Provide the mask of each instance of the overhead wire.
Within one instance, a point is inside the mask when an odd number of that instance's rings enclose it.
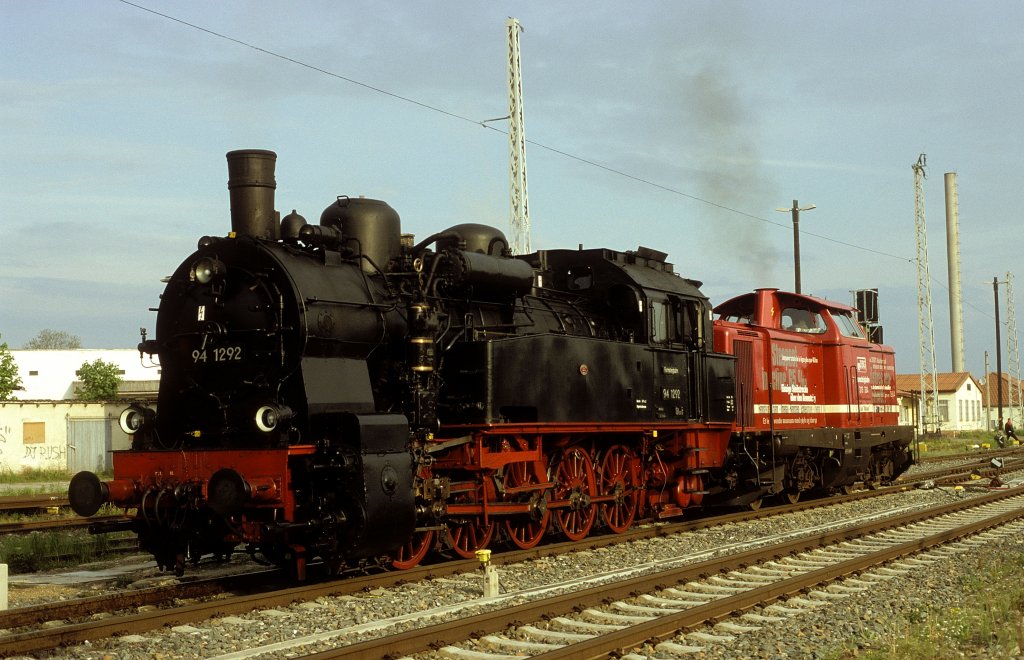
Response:
[[[128,0],[117,0],[123,4],[278,59],[319,73],[454,119],[477,125],[507,136],[507,132],[490,124],[493,120],[477,120],[455,112],[387,90],[283,54],[152,9]],[[785,229],[790,228],[787,224],[772,220],[688,193],[683,191],[534,140],[526,139],[528,144],[572,160],[642,184],[753,220]],[[887,257],[913,264],[915,259],[848,242],[811,231],[801,229],[801,235],[814,237],[829,242],[869,253]],[[995,317],[974,305],[969,301],[964,301],[966,305],[989,319]],[[933,276],[931,280],[948,291],[948,286]]]
[[[402,95],[384,89],[283,54],[152,9],[128,0],[117,0],[123,4],[278,59],[413,105],[462,121],[478,125],[506,136],[508,132],[489,124],[490,120],[480,121],[443,108]],[[531,139],[526,139],[527,144],[599,169],[618,176],[737,215],[788,230],[789,225],[724,205],[601,163]],[[914,259],[837,239],[810,231],[801,230],[801,235],[809,236],[850,248],[911,263]]]

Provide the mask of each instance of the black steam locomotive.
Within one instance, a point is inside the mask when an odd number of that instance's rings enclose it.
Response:
[[[771,459],[744,443],[778,443],[770,437],[754,439],[737,426],[736,357],[714,349],[711,307],[696,282],[676,275],[665,254],[643,247],[632,253],[601,249],[549,250],[513,257],[501,231],[480,224],[460,224],[416,242],[401,232],[398,214],[383,201],[340,196],[310,225],[294,211],[279,221],[274,206],[274,152],[251,150],[228,153],[232,230],[227,237],[206,237],[170,277],[159,305],[155,339],[143,339],[139,352],[158,356],[162,374],[156,410],[135,404],[120,416],[133,447],[114,454],[114,479],[104,482],[90,472],[78,473],[68,489],[77,513],[92,516],[105,501],[134,512],[128,525],[162,566],[182,572],[186,562],[243,548],[304,575],[306,562],[317,557],[333,570],[382,559],[409,568],[433,550],[467,556],[498,541],[529,548],[551,532],[579,540],[599,526],[620,533],[640,517],[667,518],[701,503],[753,503],[787,487],[785,451]],[[866,449],[896,449],[900,463],[883,475],[890,478],[908,465],[905,436],[864,440]],[[828,489],[840,484],[820,475],[802,487]]]

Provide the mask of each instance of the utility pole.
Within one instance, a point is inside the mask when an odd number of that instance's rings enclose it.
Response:
[[[917,286],[920,376],[920,386],[922,401],[920,422],[923,431],[928,432],[929,423],[938,431],[938,402],[937,375],[930,281],[923,187],[923,181],[925,177],[926,155],[921,153],[918,160],[912,167],[914,175],[915,221],[917,249],[916,257],[917,271]],[[926,412],[926,400],[930,395],[932,404],[930,420]],[[926,384],[931,386],[931,395],[927,393]]]
[[[794,267],[795,293],[800,294],[801,290],[800,246],[799,239],[799,215],[801,211],[808,211],[817,207],[814,204],[801,208],[797,200],[794,199],[791,208],[777,208],[776,211],[783,212],[791,212],[792,217],[794,240]]]
[[[517,19],[510,17],[506,22],[508,37],[508,80],[509,92],[508,101],[510,126],[509,131],[510,160],[512,253],[518,255],[530,253],[530,226],[527,187],[525,139],[519,34],[523,29]]]
[[[986,431],[992,431],[991,418],[991,393],[990,370],[989,355],[988,351],[984,351],[984,366],[986,382],[986,386],[985,391],[986,395],[985,410]]]

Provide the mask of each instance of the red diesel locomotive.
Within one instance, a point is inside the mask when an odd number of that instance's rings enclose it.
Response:
[[[622,533],[638,518],[665,520],[696,506],[758,506],[766,496],[788,498],[889,481],[909,466],[912,428],[897,426],[893,351],[868,340],[847,306],[765,288],[719,305],[717,321],[699,282],[679,276],[658,250],[545,250],[513,257],[501,231],[484,225],[460,223],[418,242],[401,233],[398,214],[383,201],[339,196],[313,225],[294,212],[280,221],[274,209],[274,153],[251,150],[228,153],[232,231],[225,237],[205,237],[168,280],[157,314],[155,339],[143,339],[139,350],[160,359],[161,381],[156,408],[134,403],[120,418],[133,446],[114,455],[114,478],[106,482],[86,471],[72,478],[68,496],[76,513],[89,516],[105,502],[128,510],[131,517],[115,525],[95,525],[93,532],[130,528],[162,567],[182,573],[186,563],[243,550],[304,575],[307,562],[317,559],[334,572],[378,562],[410,568],[433,551],[465,556],[502,542],[527,549],[551,534],[578,541],[598,529]]]
[[[737,435],[759,442],[742,441],[745,451],[749,446],[770,454],[767,463],[777,469],[785,464],[785,473],[781,478],[768,474],[769,492],[782,493],[792,502],[805,490],[844,489],[860,480],[872,485],[889,481],[909,466],[908,448],[913,429],[899,425],[895,383],[895,356],[892,347],[871,343],[856,318],[857,309],[843,304],[772,289],[761,289],[718,305],[715,326],[715,349],[736,356]]]

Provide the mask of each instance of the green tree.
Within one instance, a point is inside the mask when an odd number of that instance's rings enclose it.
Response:
[[[78,400],[109,400],[117,398],[118,389],[123,380],[120,375],[120,370],[117,365],[98,359],[90,363],[86,360],[77,372],[81,384],[74,395]]]
[[[12,400],[16,398],[12,395],[14,391],[23,389],[23,385],[18,372],[18,368],[13,356],[6,342],[0,343],[0,401]]]
[[[76,335],[63,331],[58,331],[50,329],[43,329],[35,337],[25,344],[24,349],[29,350],[65,350],[81,348],[81,339]]]

